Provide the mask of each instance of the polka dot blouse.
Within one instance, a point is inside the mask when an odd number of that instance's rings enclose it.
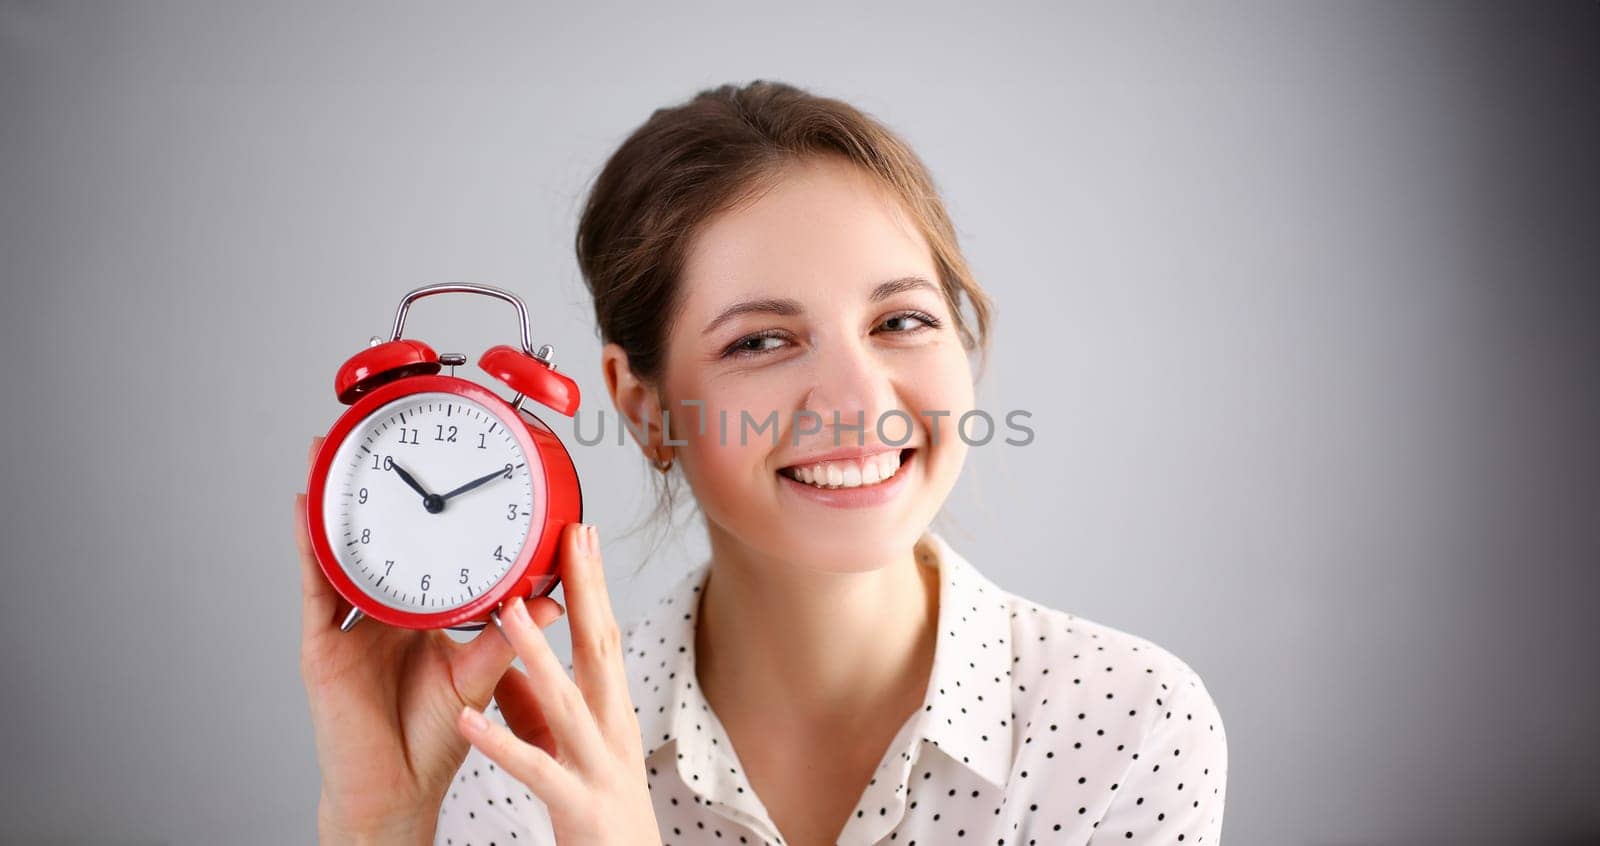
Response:
[[[1218,844],[1226,792],[1227,757],[1223,722],[1200,676],[1175,655],[1140,637],[1020,598],[997,587],[930,530],[930,554],[921,564],[940,569],[937,646],[925,701],[895,735],[837,838],[839,846],[871,844]],[[735,749],[695,681],[694,636],[698,597],[709,563],[691,569],[647,615],[623,628],[630,691],[644,742],[649,783],[663,844],[785,844],[745,775]],[[472,749],[440,809],[435,843],[454,845],[555,844],[545,806],[531,791]]]

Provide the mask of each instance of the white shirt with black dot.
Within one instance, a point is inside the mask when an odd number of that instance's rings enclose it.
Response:
[[[1218,844],[1226,793],[1227,755],[1223,721],[1199,675],[1173,653],[1137,636],[1023,599],[996,586],[930,529],[925,546],[934,553],[922,563],[941,569],[936,653],[924,705],[899,729],[837,838],[839,846],[939,844]],[[785,842],[745,776],[732,744],[695,682],[694,635],[698,595],[709,565],[704,562],[690,570],[649,613],[624,628],[623,641],[631,695],[643,736],[649,785],[664,846],[718,843],[782,846]],[[545,807],[535,794],[472,749],[441,806],[434,843],[455,846],[555,843]]]

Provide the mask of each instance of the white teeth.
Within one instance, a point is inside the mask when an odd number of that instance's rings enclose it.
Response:
[[[861,480],[862,484],[870,485],[879,482],[882,478],[879,466],[877,460],[869,460],[862,463],[861,472]]]
[[[834,488],[847,488],[876,484],[893,477],[901,465],[899,452],[891,451],[856,460],[845,460],[819,463],[808,466],[790,468],[785,472],[798,481],[819,487]]]

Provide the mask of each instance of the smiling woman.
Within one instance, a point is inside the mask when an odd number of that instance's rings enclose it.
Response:
[[[582,816],[644,822],[667,843],[949,843],[1218,842],[1228,766],[1222,722],[1202,681],[1179,657],[1143,639],[1016,596],[989,580],[930,527],[961,473],[968,445],[952,428],[974,403],[973,355],[986,349],[993,308],[966,265],[932,178],[908,146],[876,121],[845,103],[770,81],[716,88],[654,113],[612,155],[594,185],[575,238],[579,263],[594,298],[607,388],[667,487],[680,476],[703,511],[711,552],[646,616],[617,634],[635,726],[615,727],[619,688],[604,685],[606,640],[574,637],[575,672],[584,691],[607,688],[593,708],[623,766],[602,782],[649,790],[569,790],[567,772],[588,769],[595,724],[579,719],[566,738],[549,717],[571,718],[559,700],[541,715],[525,690],[488,712],[495,729],[463,728],[475,745],[443,797],[436,843],[553,843]],[[659,411],[700,403],[702,420],[775,421],[763,438]],[[513,639],[535,644],[536,626],[517,626]],[[574,629],[598,610],[573,608]]]

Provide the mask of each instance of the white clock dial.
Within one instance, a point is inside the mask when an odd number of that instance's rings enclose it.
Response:
[[[355,427],[342,442],[331,464],[325,490],[323,515],[329,542],[342,568],[362,591],[390,607],[420,613],[438,613],[466,604],[499,582],[519,556],[536,513],[530,459],[501,419],[479,404],[452,393],[428,392],[409,395],[380,407]]]

